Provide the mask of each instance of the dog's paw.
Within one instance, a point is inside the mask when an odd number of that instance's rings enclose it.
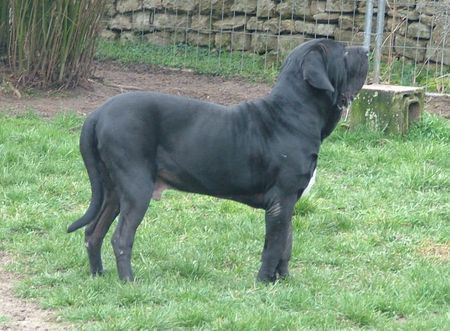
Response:
[[[91,275],[92,277],[103,276],[105,274],[105,270],[102,268],[103,269],[94,270],[96,271],[91,271]]]
[[[278,279],[286,279],[289,275],[289,270],[288,266],[289,262],[288,260],[281,260],[278,265],[276,269],[276,274],[278,275]]]
[[[275,272],[271,273],[270,273],[263,271],[260,270],[257,276],[257,281],[265,283],[274,283],[277,279],[276,274]]]

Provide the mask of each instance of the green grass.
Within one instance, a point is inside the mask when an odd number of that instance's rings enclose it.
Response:
[[[7,323],[10,319],[10,318],[6,316],[0,315],[0,326],[5,323]]]
[[[64,321],[87,330],[202,329],[252,330],[367,329],[445,330],[449,327],[450,294],[448,250],[450,243],[450,156],[450,123],[428,114],[406,137],[389,137],[363,130],[350,132],[340,128],[324,143],[321,152],[317,182],[309,197],[298,205],[294,219],[294,244],[290,278],[272,285],[254,283],[264,236],[263,212],[233,202],[168,190],[160,202],[153,202],[137,234],[133,259],[137,282],[125,285],[118,280],[108,235],[104,248],[104,260],[107,271],[104,277],[90,278],[82,233],[65,234],[66,226],[85,212],[90,196],[89,185],[78,149],[78,138],[83,118],[68,114],[45,120],[31,114],[22,116],[0,115],[0,249],[16,256],[7,269],[22,276],[16,293],[21,297],[36,299],[43,307],[54,310]]]
[[[442,66],[438,64],[429,63],[425,64],[420,63],[416,64],[410,61],[403,59],[393,59],[390,63],[384,62],[381,65],[381,75],[380,79],[382,83],[387,83],[395,85],[414,86],[424,87],[427,92],[450,93],[450,66]]]
[[[97,47],[96,54],[96,58],[102,60],[115,60],[127,64],[146,64],[164,66],[176,68],[188,68],[203,74],[218,75],[226,77],[235,76],[239,76],[254,81],[262,81],[273,82],[276,78],[278,74],[279,64],[273,62],[262,56],[245,52],[236,51],[232,52],[221,50],[210,50],[206,48],[178,44],[163,46],[154,45],[149,43],[141,42],[134,43],[128,42],[116,42],[100,40]]]

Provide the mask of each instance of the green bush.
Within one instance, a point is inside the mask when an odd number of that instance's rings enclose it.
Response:
[[[6,39],[8,55],[8,63],[17,82],[25,86],[31,86],[44,88],[53,87],[72,87],[77,85],[81,79],[90,73],[96,41],[100,25],[100,21],[106,0],[93,1],[89,0],[65,0],[53,1],[11,0],[3,2],[0,8],[2,17],[8,17],[8,26],[0,26],[2,40]]]
[[[8,21],[8,8],[7,3],[6,1],[2,1],[1,3],[0,1],[0,61],[2,56],[6,53],[6,44],[8,37],[7,23]]]

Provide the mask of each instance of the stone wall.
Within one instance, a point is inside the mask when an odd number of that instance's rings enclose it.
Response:
[[[364,15],[366,8],[365,0],[225,0],[109,0],[106,21],[106,28],[102,35],[106,38],[125,40],[135,40],[139,38],[158,44],[185,43],[213,48],[251,51],[258,53],[270,53],[283,54],[309,38],[325,37],[357,44],[362,44],[364,29]],[[391,0],[386,6],[386,11],[383,53],[412,59],[421,62],[429,59],[434,62],[450,65],[450,33],[449,28],[450,0]],[[372,26],[372,33],[376,28],[377,1],[374,0],[374,14]]]

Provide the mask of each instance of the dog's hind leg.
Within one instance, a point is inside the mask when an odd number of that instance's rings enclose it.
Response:
[[[270,204],[266,210],[265,220],[266,224],[266,233],[265,242],[262,255],[262,264],[257,277],[259,281],[268,282],[274,282],[278,274],[281,279],[288,275],[288,263],[291,256],[292,244],[292,226],[291,221],[294,205],[297,200],[296,195],[292,195],[283,199],[277,200]]]
[[[116,173],[120,190],[120,215],[118,224],[112,238],[112,243],[116,259],[118,273],[121,280],[128,281],[134,280],[131,264],[131,256],[132,248],[136,231],[144,216],[149,205],[154,186],[153,180],[150,171],[144,167],[133,167],[132,169],[128,168],[121,168],[120,173]]]
[[[101,249],[103,242],[103,240],[112,223],[119,213],[119,201],[116,193],[112,190],[105,190],[105,194],[101,209],[97,219],[88,225],[85,230],[85,242],[89,259],[91,275],[98,275],[103,273],[103,268],[101,256]]]

